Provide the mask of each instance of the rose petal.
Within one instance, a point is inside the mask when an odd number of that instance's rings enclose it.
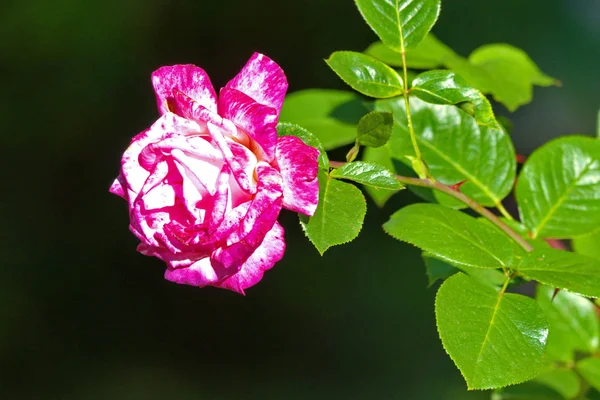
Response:
[[[283,194],[281,177],[277,171],[266,163],[259,163],[257,168],[258,184],[257,192],[245,216],[240,222],[238,229],[227,238],[227,245],[215,250],[211,256],[211,261],[214,266],[220,266],[230,275],[238,271],[241,266],[260,244],[264,239],[265,235],[269,232],[276,221],[282,206],[282,200]]]
[[[249,149],[232,141],[227,141],[220,128],[210,123],[207,124],[212,139],[221,151],[226,162],[230,168],[235,178],[241,189],[251,194],[256,192],[256,183],[253,176],[254,168],[257,162],[256,157]]]
[[[173,112],[185,118],[192,119],[200,123],[206,129],[206,122],[210,122],[216,125],[221,126],[223,123],[221,116],[205,107],[177,89],[173,89],[173,96],[169,105]]]
[[[279,137],[276,152],[276,157],[283,180],[283,204],[284,208],[311,216],[314,214],[318,204],[318,196],[319,186],[317,178],[318,168],[318,160],[319,151],[315,148],[308,146],[299,138],[290,136]]]
[[[280,112],[288,85],[286,77],[283,71],[276,62],[261,54],[255,52],[236,77],[226,84],[227,88],[235,89],[249,96],[256,101],[275,109],[278,115]]]
[[[166,269],[164,278],[175,283],[202,287],[213,284],[219,280],[215,271],[211,264],[210,259],[207,257],[195,262],[191,267],[175,269]]]
[[[212,112],[217,112],[216,94],[209,77],[204,70],[194,65],[186,64],[188,65],[175,65],[162,67],[152,73],[152,82],[156,95],[158,108],[162,115],[170,111],[169,103],[173,100],[173,90],[176,89],[181,92]]]
[[[140,155],[147,146],[174,134],[188,135],[197,132],[200,128],[198,124],[190,120],[186,120],[171,113],[167,113],[159,118],[150,128],[134,137],[130,145],[124,152],[121,162],[121,174],[123,178],[124,187],[128,190],[127,198],[130,200],[130,207],[147,179],[150,175],[150,171],[140,164]],[[148,163],[153,164],[158,162],[157,158],[156,160],[142,160],[144,164]]]
[[[224,88],[220,90],[219,105],[219,112],[225,118],[232,121],[236,126],[244,130],[261,148],[261,158],[270,163],[274,157],[275,148],[277,141],[277,133],[276,128],[278,117],[278,113],[275,109],[257,102],[247,95],[237,90],[229,88]]]
[[[144,183],[138,195],[133,199],[130,211],[130,224],[132,232],[143,242],[151,246],[159,247],[160,243],[156,239],[156,233],[161,232],[164,224],[168,223],[170,219],[169,212],[153,203],[157,200],[152,195],[148,200],[145,195],[161,185],[169,172],[168,164],[166,161],[162,161],[157,164],[155,169]],[[168,196],[164,196],[164,200],[169,201]],[[152,208],[147,208],[146,200],[151,203],[147,205]]]
[[[125,182],[123,177],[120,173],[119,175],[113,182],[109,190],[109,192],[121,197],[127,200],[126,193],[125,188],[124,190]]]
[[[231,290],[244,295],[244,290],[258,283],[262,278],[265,271],[272,268],[276,262],[282,259],[285,251],[284,229],[276,222],[266,236],[260,245],[244,263],[240,268],[239,272],[221,282],[213,284],[214,286]]]
[[[238,228],[240,223],[244,217],[247,213],[252,203],[253,202],[249,201],[239,205],[228,212],[226,214],[224,218],[218,227],[214,227],[211,236],[212,242],[216,243],[224,241]]]

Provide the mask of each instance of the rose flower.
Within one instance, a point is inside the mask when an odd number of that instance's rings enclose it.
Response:
[[[276,127],[287,86],[287,80],[281,68],[266,56],[255,53],[236,77],[223,87],[217,96],[205,71],[193,65],[177,65],[160,68],[151,75],[161,117],[147,130],[135,136],[122,158],[120,174],[109,190],[126,199],[129,205],[130,229],[141,242],[137,250],[145,255],[158,257],[168,265],[164,277],[173,282],[201,287],[209,285],[228,289],[244,294],[244,289],[256,284],[266,271],[282,258],[285,249],[284,232],[277,220],[281,207],[308,215],[314,215],[318,200],[317,162],[318,150],[305,144],[297,137],[278,137]]]

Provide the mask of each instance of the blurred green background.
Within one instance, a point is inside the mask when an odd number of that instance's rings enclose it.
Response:
[[[416,250],[386,237],[380,227],[390,213],[413,198],[407,190],[379,211],[371,202],[364,229],[355,243],[331,249],[322,259],[302,235],[294,214],[281,215],[289,243],[286,257],[245,297],[219,289],[179,286],[163,280],[163,263],[136,253],[136,240],[128,230],[126,203],[106,191],[118,171],[120,156],[132,136],[150,125],[157,117],[149,73],[161,65],[193,62],[208,71],[217,89],[234,76],[254,50],[267,54],[285,68],[292,90],[314,87],[345,88],[322,61],[335,49],[362,50],[375,39],[350,0],[245,1],[171,0],[4,0],[0,6],[0,115],[2,122],[2,275],[0,279],[0,399],[483,399],[489,396],[482,392],[467,393],[459,373],[445,354],[436,333],[433,309],[434,289],[427,289],[424,268]],[[512,114],[517,151],[526,154],[549,138],[570,133],[593,133],[599,102],[600,0],[445,0],[435,34],[463,55],[486,42],[507,42],[525,49],[545,72],[563,81],[563,88],[536,89],[534,102]]]

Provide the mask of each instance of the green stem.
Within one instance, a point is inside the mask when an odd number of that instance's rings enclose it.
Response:
[[[514,277],[513,275],[508,275],[510,276],[507,276],[505,281],[504,282],[502,289],[501,287],[500,295],[504,294],[507,288],[509,283],[511,282]]]
[[[511,214],[505,209],[501,202],[496,203],[496,207],[498,210],[502,215],[504,217],[508,220],[511,221],[515,221]]]
[[[401,53],[403,69],[403,95],[405,104],[405,108],[407,119],[408,128],[411,139],[412,145],[414,149],[416,161],[420,166],[425,166],[424,162],[423,162],[421,153],[418,145],[410,111],[409,96],[408,78],[406,62],[406,52],[402,43],[402,49]],[[426,168],[425,174],[422,178],[428,177],[429,173]]]
[[[394,175],[399,182],[409,185],[423,187],[439,191],[444,193],[458,200],[488,220],[502,231],[528,252],[533,250],[532,246],[516,232],[512,229],[489,210],[461,192],[452,188],[449,186],[433,180],[409,177],[398,175]],[[339,168],[346,163],[334,161],[330,161],[331,168]]]

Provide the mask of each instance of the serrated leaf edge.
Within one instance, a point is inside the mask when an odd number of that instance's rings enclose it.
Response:
[[[477,245],[475,246],[479,248],[493,257],[491,258],[497,259],[500,264],[499,266],[489,267],[483,267],[479,266],[455,261],[457,260],[452,260],[442,255],[437,254],[432,252],[428,250],[423,249],[411,241],[405,239],[401,239],[392,233],[387,230],[386,225],[391,219],[383,224],[383,229],[385,233],[397,240],[407,243],[423,251],[427,251],[440,260],[448,262],[455,265],[462,265],[468,267],[483,269],[498,269],[510,267],[508,265],[504,265],[501,260],[491,253],[486,249]],[[464,239],[466,237],[456,234]],[[471,243],[476,244],[468,239],[467,240]]]
[[[350,51],[336,51],[331,54],[329,58],[324,60],[327,64],[332,70],[342,81],[355,90],[360,93],[366,96],[374,98],[392,98],[402,94],[403,90],[403,81],[401,77],[397,72],[397,71],[381,61],[371,56],[361,53]],[[384,68],[389,70],[396,77],[397,77],[400,85],[398,91],[390,95],[382,97],[376,97],[368,95],[357,89],[351,84],[343,77],[332,67],[330,63],[331,57],[335,54],[341,54],[339,53],[353,54],[357,54],[369,58],[377,63],[381,64]],[[382,87],[389,88],[396,88],[396,86],[389,85],[385,85],[377,82],[369,82],[369,84]]]
[[[448,278],[441,284],[436,293],[434,304],[434,311],[436,322],[436,326],[441,343],[444,350],[448,355],[455,365],[458,370],[465,381],[467,385],[467,390],[471,391],[476,390],[486,390],[499,389],[520,384],[526,382],[535,378],[542,370],[544,366],[542,362],[537,371],[534,372],[533,376],[525,378],[522,380],[507,384],[498,386],[488,387],[472,387],[461,369],[459,368],[457,363],[453,356],[449,353],[439,331],[438,314],[438,301],[439,297],[438,294],[440,290],[445,286],[450,279],[460,274],[468,275],[463,272],[460,272]],[[500,303],[500,299],[504,295],[499,293],[499,299],[497,305]],[[496,313],[494,310],[494,317]],[[531,300],[535,301],[534,299]],[[491,322],[490,325],[491,328]],[[486,335],[487,338],[487,332]]]
[[[362,194],[361,199],[364,204],[364,213],[360,220],[360,225],[355,237],[348,240],[337,243],[331,244],[327,246],[322,250],[317,245],[308,234],[306,230],[305,224],[301,221],[302,215],[298,214],[299,218],[299,222],[305,235],[317,250],[322,257],[330,247],[346,244],[356,239],[359,235],[364,225],[364,220],[366,215],[367,209],[367,205],[366,200],[360,189],[350,184],[348,185],[352,186]],[[333,178],[328,173],[328,182]],[[329,182],[326,186],[329,187]],[[325,195],[322,197],[325,198]]]

